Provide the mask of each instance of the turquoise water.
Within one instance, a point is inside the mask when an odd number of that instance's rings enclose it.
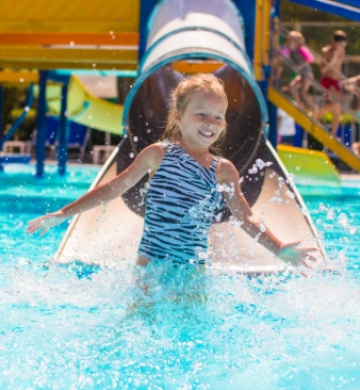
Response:
[[[146,281],[153,292],[145,298],[136,286],[136,277],[144,281],[145,276],[119,268],[103,269],[75,264],[62,266],[51,263],[51,259],[66,228],[66,224],[54,229],[42,238],[27,235],[24,230],[27,221],[49,210],[54,210],[85,192],[97,172],[95,167],[79,168],[71,167],[65,179],[57,178],[55,167],[47,167],[47,178],[39,181],[33,175],[33,167],[9,167],[1,178],[0,197],[3,211],[0,218],[0,389],[286,389],[357,389],[360,385],[360,338],[359,233],[360,219],[358,211],[360,184],[348,180],[341,188],[329,187],[318,188],[309,186],[300,188],[327,249],[339,272],[335,274],[314,274],[309,272],[308,277],[274,276],[259,278],[211,274],[197,275],[187,270],[156,269]]]

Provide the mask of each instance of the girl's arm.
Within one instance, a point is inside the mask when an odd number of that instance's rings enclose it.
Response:
[[[306,260],[314,260],[316,259],[308,253],[317,249],[315,248],[301,248],[297,247],[300,242],[297,242],[285,244],[270,231],[252,211],[241,191],[239,183],[239,174],[235,167],[230,161],[222,159],[216,172],[216,176],[219,184],[222,184],[229,190],[224,192],[225,199],[234,217],[243,222],[243,226],[246,232],[253,237],[258,236],[258,241],[282,260],[293,265],[298,266]]]
[[[54,213],[50,213],[29,222],[27,230],[30,234],[42,229],[41,234],[44,234],[51,227],[60,224],[69,217],[96,207],[102,204],[106,204],[124,193],[133,186],[147,173],[153,174],[157,169],[160,164],[164,154],[164,148],[159,144],[153,144],[141,151],[132,164],[126,169],[112,180],[95,188],[78,199]]]

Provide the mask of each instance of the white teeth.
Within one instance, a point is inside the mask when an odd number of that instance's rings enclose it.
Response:
[[[214,133],[201,130],[200,129],[200,133],[201,133],[206,136],[212,136]]]

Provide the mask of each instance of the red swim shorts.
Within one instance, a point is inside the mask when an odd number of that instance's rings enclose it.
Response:
[[[320,82],[323,87],[329,90],[332,86],[333,87],[338,91],[342,91],[342,88],[340,84],[340,80],[324,76],[324,77],[321,78]]]

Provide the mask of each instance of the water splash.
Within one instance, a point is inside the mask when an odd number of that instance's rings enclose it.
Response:
[[[7,269],[7,284],[0,290],[0,300],[3,308],[1,322],[3,326],[0,355],[3,375],[0,381],[1,386],[12,384],[13,388],[40,387],[82,388],[99,386],[104,389],[119,388],[217,388],[221,386],[236,389],[240,380],[250,389],[273,388],[304,388],[308,382],[320,383],[319,378],[326,374],[318,388],[331,388],[332,384],[339,386],[343,377],[347,386],[360,378],[357,368],[359,339],[357,330],[360,323],[360,288],[357,281],[348,275],[318,274],[312,273],[306,278],[288,275],[276,275],[253,278],[240,275],[221,274],[210,269],[204,274],[194,274],[192,270],[154,266],[146,272],[146,281],[150,286],[150,292],[147,296],[134,280],[140,275],[134,271],[129,260],[126,266],[83,270],[89,276],[79,278],[79,264],[60,266],[51,263],[40,272],[28,267]],[[251,387],[245,378],[252,378]],[[266,378],[257,375],[267,373]]]
[[[360,224],[356,221],[358,202],[351,209],[343,210],[344,201],[319,204],[319,198],[307,197],[307,202],[326,243],[332,265],[338,263],[337,273],[315,273],[307,270],[307,278],[289,273],[258,277],[249,277],[209,268],[205,274],[194,274],[192,269],[152,267],[143,275],[135,270],[131,258],[107,268],[75,263],[64,265],[54,264],[51,259],[65,228],[54,229],[40,241],[35,237],[24,237],[23,224],[18,222],[26,207],[18,202],[10,209],[14,218],[0,219],[1,258],[0,267],[0,371],[0,388],[22,389],[26,388],[177,389],[238,389],[240,383],[242,389],[343,389],[356,388],[360,380],[359,361],[360,291],[357,265],[359,259],[357,251],[351,252],[352,245],[358,248],[358,237],[350,232]],[[148,295],[139,283],[139,278],[148,285]],[[345,257],[352,259],[346,266]],[[42,182],[43,191],[49,191]]]

